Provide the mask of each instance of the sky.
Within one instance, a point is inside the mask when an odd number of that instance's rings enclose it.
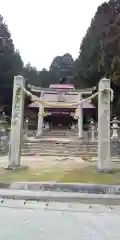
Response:
[[[103,0],[40,0],[0,0],[0,13],[3,17],[11,33],[14,44],[16,49],[19,49],[22,58],[25,65],[29,62],[40,71],[43,68],[49,69],[50,63],[52,62],[53,58],[59,55],[60,56],[66,53],[70,53],[75,60],[78,56],[79,52],[80,44],[90,24],[91,20],[95,13],[99,5],[105,1]]]

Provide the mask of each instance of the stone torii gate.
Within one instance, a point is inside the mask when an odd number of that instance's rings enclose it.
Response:
[[[98,101],[98,158],[97,167],[99,171],[108,171],[109,169],[110,153],[110,98],[110,80],[105,78],[104,78],[99,81]],[[12,115],[11,124],[10,141],[9,148],[8,165],[7,169],[11,169],[12,170],[21,168],[20,161],[21,136],[22,135],[24,104],[24,93],[23,89],[25,85],[24,77],[20,76],[15,76],[14,79],[13,94]],[[81,122],[77,123],[81,125]]]

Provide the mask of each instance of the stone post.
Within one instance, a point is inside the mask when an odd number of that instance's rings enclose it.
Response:
[[[105,171],[109,171],[110,151],[110,90],[110,80],[105,78],[104,78],[100,80],[99,84],[98,103],[98,166],[98,170],[103,172]],[[109,90],[106,90],[107,89]],[[107,91],[104,91],[105,90]]]
[[[79,110],[78,123],[78,138],[81,139],[83,138],[83,108],[82,104],[83,103],[79,104],[78,108]],[[82,99],[82,94],[80,94],[79,97],[79,101],[83,100]]]
[[[26,118],[24,124],[24,132],[25,130],[24,135],[25,139],[27,140],[28,136],[28,118]]]
[[[92,120],[90,121],[91,133],[91,141],[95,141],[95,124],[94,120]]]
[[[21,76],[16,76],[14,77],[13,94],[12,110],[11,129],[10,135],[9,150],[9,160],[7,169],[13,169],[20,168],[20,154],[21,140],[23,124],[23,119],[24,101],[24,93],[22,89],[24,87],[25,83],[24,78]]]
[[[40,103],[38,116],[38,120],[37,133],[37,137],[40,137],[42,135],[43,129],[43,120],[44,116],[43,115],[44,111],[44,107],[43,104]],[[44,95],[42,91],[40,98],[40,99],[44,99],[43,98]]]

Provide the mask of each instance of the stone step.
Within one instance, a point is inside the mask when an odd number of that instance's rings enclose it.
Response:
[[[50,137],[49,136],[55,137],[56,135],[57,137],[62,136],[76,136],[79,134],[76,132],[66,133],[64,132],[60,133],[54,132],[56,133],[50,132],[46,133],[42,133],[44,134],[41,136],[45,137],[44,136]]]
[[[72,153],[74,154],[63,153],[59,152],[61,153],[57,152],[57,153],[52,152],[54,153],[40,152],[35,153],[37,152],[28,152],[30,151],[26,152],[22,151],[21,154],[22,155],[28,155],[28,156],[32,154],[33,155],[48,156],[68,156],[72,157],[70,156],[74,157],[73,156],[79,157],[80,155],[80,157],[89,158],[95,157],[98,155],[95,153],[91,153],[91,152],[88,154],[87,155],[84,153],[80,154],[82,153]]]
[[[41,147],[34,147],[36,146],[32,147],[33,146],[29,147],[24,147],[21,149],[25,151],[44,152],[42,151],[51,152],[62,152],[73,153],[80,152],[78,153],[89,152],[97,152],[97,148],[70,148],[72,149],[64,148],[54,148],[46,147],[48,148],[43,147],[45,148]]]
[[[74,153],[90,153],[88,152],[96,153],[97,151],[92,150],[94,149],[89,149],[88,151],[84,150],[83,151],[77,150],[72,151],[74,150],[69,151],[67,150],[62,150],[62,151],[58,149],[54,150],[54,151],[51,149],[37,149],[33,148],[27,149],[22,148],[21,151],[27,151],[42,152],[56,152],[67,153],[71,153],[69,154]]]
[[[44,130],[42,135],[43,139],[45,137],[51,137],[49,136],[54,137],[63,137],[67,136],[65,137],[76,136],[77,138],[78,134],[78,130],[77,129],[73,130],[58,130],[58,129],[56,130],[52,129],[51,131],[47,130]],[[36,136],[36,131],[29,131],[28,134],[28,136]],[[87,135],[88,137],[88,131],[84,131],[84,135]]]
[[[50,151],[66,151],[70,152],[73,151],[71,152],[78,151],[83,151],[81,152],[86,151],[97,151],[97,148],[87,148],[89,147],[83,148],[70,148],[72,149],[64,148],[49,148],[35,147],[29,147],[31,148],[27,147],[22,147],[22,149],[33,149],[37,151],[37,150],[40,151],[38,150],[43,151],[43,150]]]
[[[33,148],[21,148],[24,150],[29,151],[27,150],[31,151],[29,150],[37,151],[41,151],[39,152],[44,151],[54,151],[55,152],[56,151],[65,152],[65,151],[70,153],[73,152],[92,152],[90,151],[95,152],[97,152],[97,149],[92,148],[91,150],[91,148],[81,149],[69,149],[71,150],[65,149],[54,149],[48,148],[50,149],[42,148],[35,148],[31,147]]]
[[[49,146],[53,146],[54,148],[54,146],[59,147],[59,146],[66,147],[70,147],[68,148],[72,147],[85,146],[92,146],[90,147],[94,146],[97,146],[97,143],[81,143],[67,142],[69,143],[65,142],[67,143],[62,142],[64,143],[60,142],[62,143],[58,142],[50,142],[52,143],[48,142],[49,143],[45,142],[35,142],[37,143],[33,142],[25,142],[21,144],[23,145],[27,145],[31,146],[29,145],[34,146],[32,145],[39,146],[47,146],[45,147]]]
[[[60,141],[62,140],[49,140],[49,139],[44,141],[43,139],[41,140],[40,140],[36,142],[34,140],[32,141],[25,141],[21,144],[26,145],[34,145],[49,146],[47,145],[52,146],[64,146],[69,147],[74,146],[72,147],[81,146],[97,146],[97,142],[85,142],[75,141],[77,142],[73,141],[65,142],[64,140]]]
[[[62,145],[64,146],[56,145],[52,146],[54,145],[45,145],[47,146],[43,145],[35,145],[29,144],[31,145],[22,145],[22,148],[33,148],[31,147],[35,148],[39,148],[54,149],[69,149],[67,150],[76,149],[86,149],[93,148],[97,149],[97,146],[93,145],[94,146],[87,145],[82,145],[73,147],[75,146],[71,146],[70,147],[66,146]]]
[[[66,143],[61,143],[49,142],[47,143],[43,141],[44,142],[24,142],[23,146],[22,144],[22,149],[27,150],[25,151],[30,151],[30,150],[35,152],[36,150],[36,152],[41,151],[39,152],[48,151],[54,151],[65,152],[65,151],[70,153],[75,152],[88,152],[86,151],[91,152],[89,151],[93,152],[97,152],[97,144],[95,143],[86,143],[88,144],[78,142],[76,143],[72,142]]]
[[[73,133],[77,133],[78,132],[77,128],[76,130],[46,130],[45,132],[45,130],[42,132],[47,134],[48,133],[58,133],[59,134],[64,133],[68,134],[66,133],[70,134]]]
[[[72,147],[71,145],[71,148],[65,147],[60,147],[62,146],[57,147],[47,146],[39,146],[32,145],[28,146],[22,146],[22,148],[31,149],[29,148],[42,149],[52,149],[53,150],[58,149],[63,150],[67,149],[69,152],[72,148],[73,152],[74,150],[87,149],[97,149],[97,146],[84,146]]]
[[[80,141],[77,137],[78,133],[77,128],[76,131],[68,130],[53,130],[53,129],[50,131],[44,131],[42,137],[38,138],[25,140],[22,144],[21,154],[33,154],[47,156],[81,156],[88,157],[88,158],[96,156],[97,148],[97,142]]]
[[[70,130],[72,131],[64,131],[60,130],[62,131],[43,131],[43,134],[59,134],[57,135],[62,134],[70,134],[71,136],[72,132],[74,134],[78,133],[78,131]]]
[[[79,134],[75,133],[53,133],[55,134],[51,133],[47,133],[49,134],[43,134],[43,136],[54,136],[52,137],[57,136],[77,136]]]

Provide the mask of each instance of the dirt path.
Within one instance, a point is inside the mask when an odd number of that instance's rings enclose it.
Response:
[[[57,169],[55,170],[63,169],[65,170],[77,168],[82,168],[87,165],[89,164],[87,163],[79,157],[67,157],[49,156],[22,156],[21,159],[21,164],[26,165],[31,168],[36,169],[36,168],[40,168],[44,170],[48,170]],[[4,157],[0,157],[0,168],[3,168],[8,165],[8,157],[6,156],[2,156]]]

